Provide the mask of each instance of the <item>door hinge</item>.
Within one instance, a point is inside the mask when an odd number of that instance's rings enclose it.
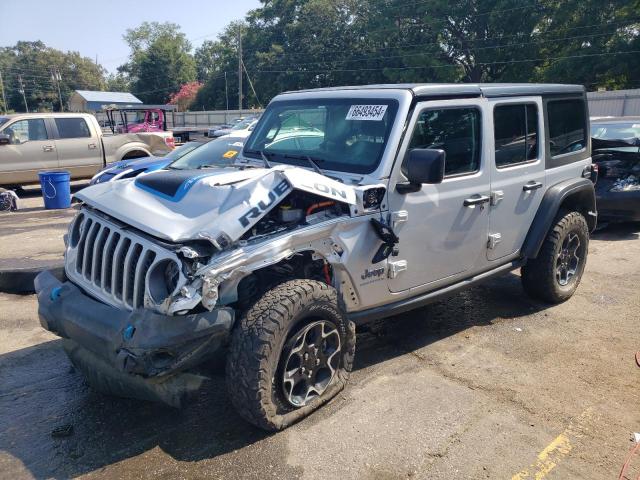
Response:
[[[404,223],[408,220],[408,212],[405,210],[402,210],[398,211],[392,212],[391,217],[391,224],[393,229],[395,230],[399,224]]]
[[[496,206],[499,202],[503,200],[504,196],[504,192],[501,190],[497,190],[499,191],[492,191],[490,196],[491,196],[490,206]]]
[[[395,278],[402,272],[407,270],[408,265],[406,260],[397,260],[399,261],[389,262],[389,268],[388,275],[391,279]]]
[[[490,249],[494,249],[500,242],[501,244],[501,233],[494,233],[489,235],[488,240],[487,248]]]

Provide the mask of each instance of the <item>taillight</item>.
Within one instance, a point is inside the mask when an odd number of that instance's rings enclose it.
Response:
[[[582,173],[582,177],[590,179],[594,184],[597,182],[599,169],[598,164],[594,163],[592,163],[584,168]]]
[[[591,167],[591,181],[595,184],[597,183],[599,172],[599,167],[597,163],[593,163]]]
[[[174,149],[175,147],[175,138],[172,136],[168,137],[165,137],[165,143],[170,149]]]

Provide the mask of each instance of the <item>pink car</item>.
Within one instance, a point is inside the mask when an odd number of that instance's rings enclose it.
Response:
[[[150,109],[136,112],[135,111],[136,117],[133,123],[127,123],[126,126],[122,125],[118,126],[117,131],[119,133],[129,133],[152,132],[159,132],[164,130],[164,122],[165,120],[163,111],[159,109]]]

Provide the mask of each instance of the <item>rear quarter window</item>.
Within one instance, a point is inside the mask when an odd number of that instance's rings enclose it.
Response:
[[[550,100],[547,104],[547,113],[549,133],[549,150],[552,157],[579,152],[583,150],[587,147],[587,127],[585,103],[583,99],[564,99],[562,100]]]

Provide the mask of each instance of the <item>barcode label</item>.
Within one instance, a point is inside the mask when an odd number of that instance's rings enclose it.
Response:
[[[360,120],[377,121],[381,121],[385,114],[388,106],[386,105],[352,105],[350,108],[346,117],[346,120]]]

